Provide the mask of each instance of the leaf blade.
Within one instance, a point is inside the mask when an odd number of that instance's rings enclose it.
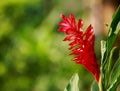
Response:
[[[69,83],[65,89],[63,90],[66,91],[79,91],[78,83],[79,81],[79,77],[77,73],[76,74],[71,77],[73,78],[71,78]]]
[[[113,45],[118,33],[120,30],[120,29],[117,29],[118,24],[119,26],[120,18],[120,6],[119,6],[114,16],[110,26],[109,32],[107,36],[107,50],[109,53]]]
[[[120,55],[119,53],[119,58],[118,59],[114,65],[113,70],[112,68],[111,79],[111,83],[113,83],[116,79],[116,77],[117,79],[119,75],[120,77]]]
[[[91,91],[99,91],[99,88],[97,83],[95,82],[97,81],[94,81],[91,88]]]

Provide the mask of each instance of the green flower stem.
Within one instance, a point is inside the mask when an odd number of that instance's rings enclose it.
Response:
[[[99,86],[99,91],[104,91],[102,86],[102,82],[101,77],[100,75],[98,86]]]

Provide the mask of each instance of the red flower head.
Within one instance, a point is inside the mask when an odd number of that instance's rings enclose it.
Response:
[[[74,17],[71,13],[68,19],[66,16],[62,15],[61,14],[61,18],[62,18],[64,22],[60,22],[59,24],[60,26],[59,31],[61,32],[65,32],[67,36],[67,37],[64,38],[64,41],[71,41],[71,44],[70,42],[69,47],[70,45],[69,50],[71,50],[71,54],[69,55],[77,55],[73,58],[73,62],[74,61],[78,64],[82,64],[85,68],[93,74],[97,82],[99,81],[99,73],[100,75],[99,67],[97,63],[96,58],[94,51],[94,46],[95,36],[93,32],[93,28],[90,24],[89,26],[85,32],[84,33],[82,29],[83,23],[83,22],[80,18],[77,25]]]

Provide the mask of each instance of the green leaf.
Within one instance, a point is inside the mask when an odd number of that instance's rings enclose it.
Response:
[[[111,50],[109,58],[106,64],[105,70],[105,74],[106,84],[107,87],[109,84],[109,80],[111,72],[113,62],[112,58],[113,60],[112,56],[113,58],[113,54],[116,48],[115,46],[114,48],[111,49],[113,50]]]
[[[102,83],[102,87],[105,91],[106,87],[107,89],[108,87],[110,83],[109,84],[110,80],[110,77],[112,65],[113,61],[112,63],[113,59],[112,61],[113,54],[116,48],[115,46],[111,51],[110,54],[109,59],[105,62],[107,63],[103,62],[105,63],[102,63],[101,70],[101,75]],[[102,42],[101,41],[101,49],[103,48],[104,49],[103,51],[106,52],[105,51],[105,42],[106,41]],[[103,55],[107,56],[105,54]],[[103,47],[102,46],[104,45],[104,47]],[[102,52],[102,51],[101,51],[101,52]]]
[[[114,65],[110,76],[110,85],[107,91],[116,91],[116,89],[120,83],[120,55],[119,53],[119,58],[118,59]]]
[[[110,53],[109,60],[107,62],[107,67],[106,67],[109,75],[110,71],[111,72],[112,65],[113,61],[112,63],[113,59],[112,61],[113,57],[113,54],[116,48],[117,47],[113,47]]]
[[[91,91],[99,91],[99,88],[97,83],[95,82],[97,81],[94,81],[91,88]]]
[[[120,4],[119,6],[115,14],[114,14],[112,22],[110,26],[111,26],[112,30],[109,31],[108,36],[111,36],[113,32],[115,32],[118,22],[120,22]]]
[[[105,56],[106,48],[106,41],[102,40],[101,41],[101,64],[103,64],[103,60]]]
[[[115,13],[112,21],[110,26],[109,33],[108,32],[106,43],[104,42],[106,41],[102,41],[101,44],[101,53],[102,57],[101,62],[101,77],[102,83],[101,81],[102,85],[102,88],[105,90],[108,88],[109,80],[108,76],[110,75],[109,70],[111,69],[110,65],[111,67],[111,62],[112,60],[110,58],[110,54],[111,56],[110,52],[116,39],[118,34],[120,30],[120,6],[119,6],[116,13]]]
[[[119,25],[120,19],[120,6],[119,6],[113,18],[112,22],[110,26],[109,32],[107,38],[107,49],[108,53],[109,53],[116,39],[117,35],[120,30],[120,27],[118,27],[120,24]]]
[[[120,74],[117,79],[116,77],[116,79],[110,86],[107,90],[108,91],[116,91],[117,88],[120,83]]]
[[[119,75],[120,77],[120,55],[119,53],[119,58],[118,59],[114,65],[114,66],[111,73],[111,79],[110,80],[112,84],[116,79],[116,77],[117,79]]]
[[[101,73],[101,83],[103,90],[105,87],[104,88],[105,85],[105,65],[104,60],[106,56],[105,51],[106,53],[106,41],[102,40],[101,43],[101,65],[100,69]]]
[[[65,89],[63,90],[66,91],[79,91],[78,83],[79,79],[77,72],[75,75],[73,75],[69,83]]]
[[[117,35],[119,33],[120,29],[120,21],[117,25],[116,31],[114,33]]]

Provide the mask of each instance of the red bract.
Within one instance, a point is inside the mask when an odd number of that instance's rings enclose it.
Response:
[[[93,32],[93,28],[90,24],[88,27],[86,31],[84,33],[82,29],[83,23],[83,22],[80,18],[77,25],[74,17],[73,14],[70,14],[69,18],[65,17],[67,16],[61,15],[61,17],[63,20],[64,21],[59,23],[60,26],[59,31],[61,32],[65,32],[67,36],[64,39],[64,41],[70,41],[71,43],[70,42],[69,47],[70,45],[69,50],[71,50],[70,56],[71,55],[77,55],[73,58],[73,62],[74,61],[78,64],[82,64],[85,68],[93,74],[97,82],[99,81],[99,76],[100,72],[99,69],[99,65],[97,63],[95,54],[94,50],[94,46],[95,36]]]

